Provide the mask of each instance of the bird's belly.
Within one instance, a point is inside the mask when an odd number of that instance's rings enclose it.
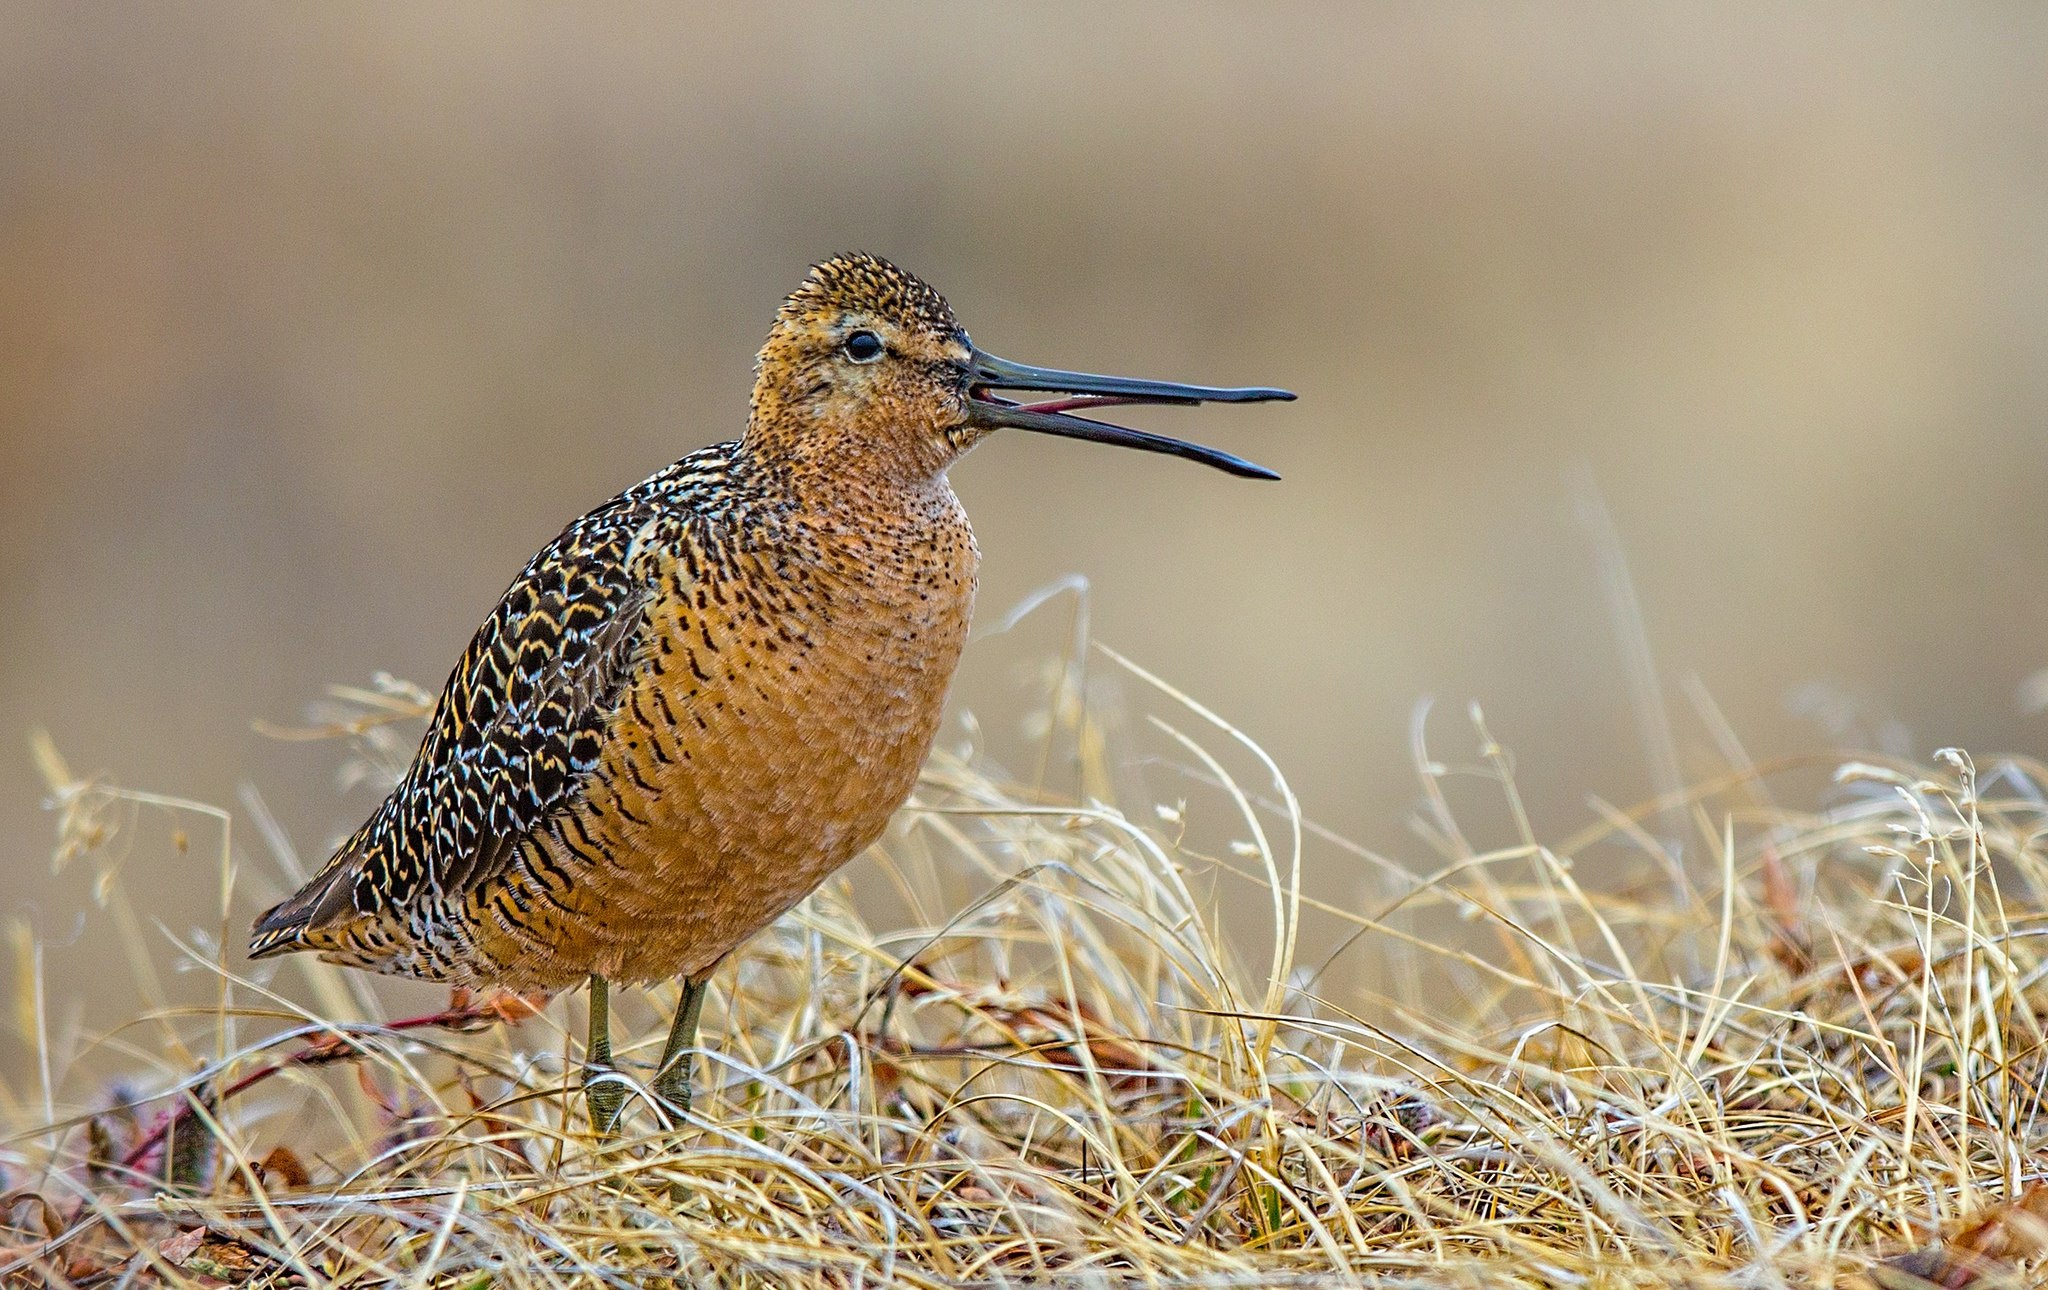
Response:
[[[699,973],[800,900],[877,837],[913,787],[938,725],[947,688],[965,638],[972,597],[968,596],[829,623],[767,618],[767,626],[741,619],[709,628],[685,609],[663,624],[651,658],[622,704],[604,760],[580,809],[554,831],[557,862],[578,868],[579,945],[561,945],[554,954],[620,980],[649,980]]]

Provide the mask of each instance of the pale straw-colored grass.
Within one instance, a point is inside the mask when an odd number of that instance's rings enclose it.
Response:
[[[940,751],[900,828],[715,979],[693,1113],[678,1126],[640,1099],[615,1142],[589,1134],[573,1078],[580,996],[516,1023],[391,1029],[359,976],[305,961],[254,974],[229,953],[258,898],[222,841],[220,928],[181,944],[149,926],[114,859],[160,814],[201,835],[180,805],[72,778],[48,752],[66,862],[101,865],[105,925],[124,930],[140,1016],[94,1042],[52,1044],[53,987],[19,937],[18,1024],[29,1041],[69,1055],[4,1103],[5,1276],[50,1285],[647,1286],[1510,1284],[1827,1285],[1921,1274],[1950,1285],[2022,1271],[2038,1251],[2042,1132],[2046,769],[2026,762],[1845,763],[1835,778],[1748,767],[1634,812],[1596,808],[1584,832],[1545,844],[1521,815],[1507,758],[1477,722],[1454,735],[1470,765],[1420,760],[1425,850],[1398,865],[1318,833],[1263,755],[1231,726],[1106,651],[1089,657],[1159,718],[1125,730],[1063,682],[1045,722],[1080,793],[1052,793],[955,748]],[[387,775],[415,700],[390,686],[355,708],[352,731]],[[212,1007],[151,1007],[177,958],[215,973]],[[647,1041],[622,1056],[642,1074],[672,990],[627,1011]],[[1324,995],[1327,962],[1339,954],[1377,988]],[[85,1072],[113,1066],[137,1104],[121,1111]],[[1159,751],[1149,776],[1128,770],[1140,745]],[[1305,943],[1304,915],[1339,934]],[[168,1122],[168,1152],[145,1145]]]

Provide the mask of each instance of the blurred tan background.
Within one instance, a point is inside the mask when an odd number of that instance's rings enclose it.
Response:
[[[741,428],[753,348],[808,262],[847,247],[889,255],[946,291],[981,344],[1027,362],[1299,390],[1295,406],[1138,414],[1142,424],[1239,449],[1288,477],[1257,487],[1170,461],[1020,436],[985,447],[954,473],[985,547],[983,621],[1069,571],[1091,579],[1097,634],[1241,723],[1280,759],[1315,817],[1393,855],[1415,858],[1407,725],[1420,695],[1445,700],[1438,741],[1464,754],[1463,702],[1483,701],[1545,829],[1582,823],[1587,793],[1631,802],[1655,782],[1582,499],[1603,498],[1634,577],[1688,774],[1715,764],[1679,684],[1695,674],[1758,756],[1852,743],[2036,750],[2045,730],[2016,699],[2048,645],[2048,9],[1397,5],[1229,9],[1155,5],[610,8],[573,14],[522,6],[5,6],[0,39],[0,907],[25,916],[66,963],[97,960],[77,881],[54,881],[26,732],[45,725],[78,769],[227,805],[251,782],[309,860],[368,811],[370,796],[336,787],[337,748],[267,741],[251,720],[297,721],[326,684],[388,670],[435,686],[513,571],[569,518],[684,452]],[[154,844],[130,871],[171,929],[208,922],[212,871]],[[1017,666],[1059,633],[970,654],[961,697],[1014,725]],[[1342,901],[1352,876],[1323,861],[1311,887]]]

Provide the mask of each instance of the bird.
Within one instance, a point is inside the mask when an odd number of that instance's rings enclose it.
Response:
[[[695,1038],[708,979],[729,955],[875,841],[915,787],[968,635],[980,551],[947,471],[984,437],[1007,428],[1175,455],[1245,478],[1278,479],[1277,473],[1220,450],[1072,414],[1101,406],[1290,400],[1285,389],[1204,387],[1030,367],[978,349],[937,290],[881,258],[856,252],[818,262],[780,307],[757,358],[748,418],[739,437],[692,452],[576,519],[528,561],[474,634],[439,694],[415,757],[386,798],[303,887],[254,921],[251,958],[308,951],[331,963],[454,986],[546,995],[588,983],[591,1007],[580,1080],[593,1125],[609,1132],[627,1091],[612,1059],[608,992],[613,984],[682,981],[682,995],[649,1088],[672,1108],[689,1111]],[[1056,395],[1022,403],[1002,391]]]

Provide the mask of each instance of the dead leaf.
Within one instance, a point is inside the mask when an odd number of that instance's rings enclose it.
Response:
[[[310,1173],[295,1152],[288,1146],[280,1145],[271,1149],[257,1166],[257,1172],[267,1185],[289,1189],[301,1189],[311,1185]]]
[[[203,1226],[181,1231],[159,1243],[157,1254],[174,1267],[183,1267],[204,1241],[207,1233]]]
[[[1988,1278],[2008,1273],[2013,1262],[2038,1257],[2048,1250],[2048,1183],[2037,1183],[2026,1189],[2016,1201],[1997,1206],[1963,1224],[1938,1243],[1884,1260],[1869,1271],[1869,1278],[1883,1290],[1922,1290],[1930,1285],[1945,1290],[1962,1290]]]
[[[272,1259],[236,1238],[201,1227],[182,1231],[160,1243],[157,1252],[167,1264],[194,1275],[232,1284],[242,1284],[260,1275],[279,1271],[279,1265]]]

